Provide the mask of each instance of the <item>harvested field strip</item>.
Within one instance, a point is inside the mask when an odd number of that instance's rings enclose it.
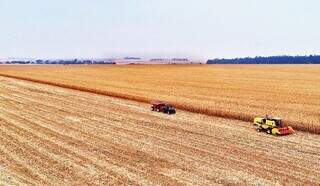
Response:
[[[50,85],[57,86],[62,88],[66,88],[76,90],[92,93],[119,98],[125,99],[142,102],[147,103],[148,103],[152,100],[151,99],[147,99],[143,97],[131,96],[131,95],[115,93],[114,92],[102,91],[98,89],[92,89],[80,86],[63,84],[64,83],[54,82],[48,81],[35,79],[26,77],[22,77],[10,75],[0,74],[0,76],[22,80],[45,84]]]
[[[88,105],[82,103],[85,103],[85,100],[79,100],[79,104],[80,102],[82,107],[87,107],[86,112],[89,115],[94,116],[103,117],[107,119],[108,118],[103,115],[98,115],[98,113],[102,113],[100,109],[95,109],[101,107],[101,105],[97,105],[96,107],[92,107],[92,104],[88,106]],[[176,134],[181,133],[181,138],[183,137],[182,135],[185,135],[185,133],[190,133],[186,130],[177,128],[169,124],[166,128],[162,127],[161,126],[161,130],[165,130],[167,134],[178,135]],[[46,105],[48,109],[51,108],[55,108],[58,110],[68,113],[68,110],[73,110],[79,113],[80,113],[84,110],[71,107],[68,107],[65,103],[69,101],[64,101],[64,103],[62,101],[61,104],[64,104],[64,108],[58,107],[53,106],[55,105]],[[147,130],[154,130],[154,129],[150,127],[148,127],[154,125],[150,122],[145,121],[147,123],[142,126],[141,126],[143,123],[136,124],[138,125],[133,127],[137,129],[141,128],[144,128]],[[119,116],[118,117],[120,119],[114,120],[113,121],[123,122],[122,121],[124,120],[120,118],[122,118],[127,117],[126,122],[130,122],[131,115],[129,119],[128,116],[125,116],[126,112],[124,109],[124,113],[123,117]],[[59,103],[59,99],[55,98],[52,102],[57,103]],[[200,134],[195,136],[197,137],[204,137],[204,135],[200,133],[198,133]],[[200,139],[196,141],[203,144],[203,139],[200,138]],[[92,112],[88,112],[88,108],[92,108]],[[91,121],[83,120],[86,124],[87,123]],[[138,115],[142,116],[141,113],[137,113],[137,117]],[[157,130],[155,130],[155,133],[156,133],[160,132]],[[193,132],[189,134],[199,134]],[[100,123],[102,123],[99,121],[94,121]],[[135,125],[134,121],[131,123]],[[213,136],[207,136],[210,137],[215,137]],[[117,118],[115,115],[114,118]],[[70,102],[71,106],[72,102]],[[78,113],[74,113],[72,114],[76,114]],[[167,128],[170,130],[166,130]],[[179,131],[180,129],[181,131],[180,133]],[[218,146],[218,144],[215,145]],[[119,112],[118,110],[117,113]]]
[[[113,158],[117,157],[122,158],[118,161],[128,163],[130,166],[131,162],[128,158],[132,157],[125,154],[122,153],[124,152],[113,152],[111,151],[98,149],[93,146],[90,146],[90,144],[87,144],[82,141],[77,140],[74,138],[68,135],[64,135],[53,129],[46,128],[46,126],[41,126],[41,123],[45,123],[47,121],[46,120],[38,118],[40,122],[32,122],[31,118],[27,118],[29,114],[26,114],[21,116],[19,115],[14,115],[14,117],[19,118],[28,122],[28,125],[31,126],[35,127],[35,130],[41,131],[45,134],[51,136],[55,136],[57,140],[58,139],[64,139],[67,144],[78,148],[83,146],[85,148],[90,148],[86,151],[92,151],[94,152],[98,150],[104,154],[105,154],[107,159],[110,156],[114,157]],[[11,113],[6,113],[7,116]],[[126,180],[123,177],[122,180]],[[47,122],[48,124],[52,122]],[[22,124],[23,120],[20,124]],[[40,115],[37,116],[41,117]],[[113,165],[117,165],[117,162],[116,164]],[[133,169],[135,169],[134,166]],[[135,157],[137,156],[132,156]],[[110,162],[113,163],[115,162]]]
[[[285,163],[285,160],[279,164],[278,163],[278,167],[280,165],[284,166],[284,168],[290,165],[282,164]],[[244,167],[237,165],[237,163],[235,163],[234,166],[240,169]],[[220,157],[216,154],[214,154],[216,158],[221,159],[223,159],[223,156]],[[139,134],[136,134],[132,135],[132,138],[139,136],[137,135]],[[185,151],[180,154],[185,154],[190,152]],[[209,160],[206,162],[203,163],[211,164]],[[248,163],[247,165],[243,166],[249,168],[250,167]],[[244,151],[240,152],[243,156],[245,156],[244,152],[242,152]],[[119,138],[123,138],[126,136],[119,136]],[[175,147],[175,149],[179,149],[179,147]],[[201,155],[194,152],[192,153],[194,153],[201,156]],[[198,159],[197,161],[204,161],[199,159]],[[278,173],[279,176],[282,176],[280,175],[282,174]],[[303,167],[298,168],[301,169],[303,169]],[[115,134],[117,135],[119,131],[116,133]],[[271,170],[265,170],[268,171],[273,171]],[[246,155],[249,156],[250,156],[250,154]],[[286,176],[286,174],[282,175],[285,176]],[[87,131],[89,129],[88,127]],[[107,131],[110,132],[110,130]],[[258,158],[258,156],[255,157]],[[190,147],[189,149],[191,150]],[[76,130],[75,128],[74,130]],[[270,160],[272,160],[271,158]],[[212,159],[211,161],[213,161]],[[240,163],[239,161],[238,163]],[[291,176],[293,176],[292,174]],[[252,154],[251,155],[252,157]],[[229,163],[230,165],[230,162]],[[254,166],[253,167],[254,169]]]
[[[98,89],[93,89],[81,86],[71,85],[60,83],[58,82],[48,81],[36,79],[25,77],[11,75],[1,74],[0,75],[1,76],[18,79],[23,80],[50,85],[76,90],[103,95],[108,96],[135,101],[137,101],[145,103],[149,103],[156,98],[152,98],[154,99],[138,96],[134,96],[132,95],[113,92],[100,90]],[[238,114],[226,111],[220,110],[212,110],[208,108],[198,107],[177,103],[175,103],[175,107],[186,111],[192,112],[209,115],[210,116],[214,116],[232,119],[235,119],[245,121],[252,121],[254,117],[254,115],[244,114]],[[293,122],[287,121],[288,122],[293,126],[295,127],[297,123]],[[298,127],[299,130],[302,127]]]
[[[108,96],[124,99],[146,103],[150,103],[153,99],[140,96],[136,96],[132,95],[97,89],[88,88],[86,87],[67,84],[57,82],[35,79],[31,78],[12,75],[2,74],[0,72],[0,76],[18,79],[23,80],[50,85],[76,90]],[[213,109],[191,105],[187,105],[183,103],[176,102],[175,107],[179,109],[191,112],[203,114],[210,116],[214,116],[245,121],[252,121],[256,115],[254,114],[238,113],[230,111]],[[284,124],[292,126],[296,130],[305,131],[320,134],[320,128],[316,125],[299,121],[284,120]],[[313,113],[318,114],[318,111]]]
[[[25,139],[25,141],[28,141],[30,134],[30,132],[27,132],[32,128],[25,128],[27,129],[22,129],[22,130],[26,131],[28,135]],[[37,129],[36,127],[36,130],[41,131],[44,133],[46,133],[38,127]],[[7,127],[9,127],[15,123],[8,123]],[[74,161],[78,164],[80,164],[78,163],[83,164],[81,163],[77,160]],[[22,135],[21,134],[21,128],[20,129],[19,133],[16,134]],[[23,122],[19,123],[20,124],[22,125],[26,122],[21,121]],[[68,145],[72,145],[70,143],[70,141],[69,142],[67,141]],[[70,179],[74,180],[74,177],[70,177]],[[5,118],[9,121],[11,120],[9,118]],[[87,164],[84,166],[91,165],[87,162],[89,164]],[[28,123],[28,125],[30,125],[33,123]],[[121,180],[126,180],[123,178],[121,178]],[[40,146],[38,145],[40,144],[36,143],[37,146]],[[71,143],[75,145],[77,144],[73,143]],[[28,122],[28,120],[23,120],[26,121]],[[72,140],[73,139],[68,139],[68,140]],[[70,163],[67,164],[70,166]],[[66,162],[70,162],[69,160]],[[9,115],[8,112],[7,115]],[[13,116],[16,117],[16,115]],[[59,150],[61,149],[59,148],[58,148]],[[74,156],[74,154],[71,155]],[[55,169],[57,168],[56,166]],[[83,171],[78,171],[81,172]],[[52,133],[51,135],[53,135]],[[46,137],[48,137],[47,135]],[[57,137],[59,137],[58,135]],[[47,148],[46,150],[48,150]],[[86,168],[88,168],[87,166]],[[64,179],[66,179],[65,177]],[[60,160],[61,162],[61,159]]]
[[[131,157],[137,157],[137,156],[131,155],[130,156],[126,156],[126,158],[130,158],[131,160],[130,161],[126,161],[126,159],[122,159],[121,162],[126,162],[127,164],[131,164],[132,162],[136,162],[134,161],[133,161]],[[116,153],[113,155],[115,156],[119,155],[118,156],[120,155]],[[37,128],[37,130],[43,131],[41,129]],[[153,161],[159,163],[161,162],[158,161]],[[124,152],[121,153],[119,154],[126,155],[122,153]],[[91,134],[91,138],[92,140],[92,136]],[[153,166],[150,167],[155,168]],[[27,120],[28,122],[30,121],[28,120]],[[140,156],[141,155],[138,156],[139,158]],[[144,156],[141,157],[142,159],[143,157]],[[90,136],[85,136],[88,137]],[[107,142],[110,143],[112,142]],[[172,179],[171,182],[172,184]],[[85,133],[84,135],[86,135]],[[107,149],[109,149],[108,147]],[[93,148],[92,150],[94,150]],[[7,114],[8,116],[8,113]]]
[[[72,107],[71,108],[67,107],[66,106],[65,104],[64,107],[64,108],[57,107],[51,106],[47,107],[49,108],[52,107],[57,109],[60,110],[66,110],[66,111],[71,109],[74,110],[78,110],[76,108],[72,109]],[[99,110],[95,109],[94,112],[90,113],[87,113],[93,116],[97,115],[95,114],[98,113]],[[51,100],[55,103],[59,102],[56,100],[55,100]],[[86,101],[84,100],[80,100],[81,101],[78,101],[82,103]],[[146,127],[147,125],[152,126],[151,124],[153,123],[147,123]],[[137,128],[141,128],[141,126],[137,126]],[[90,106],[86,106],[86,107],[90,108]],[[81,111],[82,110],[77,111],[80,113]],[[102,107],[100,106],[102,105],[98,106],[96,107]],[[187,131],[182,131],[185,132],[189,132]],[[102,117],[104,116],[99,116]],[[100,121],[95,121],[98,122]],[[84,106],[86,105],[82,105]],[[120,119],[119,121],[121,121]],[[175,129],[174,127],[173,129]],[[62,102],[61,103],[62,105]],[[71,102],[70,103],[71,105]]]
[[[58,110],[63,111],[72,110],[76,111],[80,113],[82,111],[75,108],[70,108],[65,105],[64,104],[64,108],[55,108]],[[169,136],[167,138],[173,141],[178,141],[182,139],[183,139],[184,136],[183,135],[172,138],[173,135]],[[207,149],[211,149],[212,147],[212,146],[209,145],[214,145],[213,147],[217,147],[220,144],[216,144],[205,142],[205,144],[209,144],[206,146],[202,148]],[[202,140],[200,139],[192,142],[191,144],[195,144],[199,145],[204,144]],[[88,121],[84,120],[85,123],[89,125],[87,130],[90,130],[91,126],[92,127],[89,122],[91,121]],[[98,110],[95,110],[95,114],[94,112],[90,113],[87,113],[93,116],[95,116]],[[143,133],[136,133],[132,135],[138,137],[140,136],[138,135],[143,135]],[[134,126],[133,130],[134,129],[136,130],[140,128],[141,128],[141,125],[137,125],[139,126]],[[150,123],[149,122],[146,126],[142,126],[147,130],[151,128],[145,127],[152,124]],[[53,108],[55,107],[50,105],[48,108]],[[53,100],[53,102],[57,103],[57,100]],[[40,110],[39,108],[35,107],[34,107],[35,109]],[[156,134],[160,131],[155,131],[155,135]],[[223,148],[223,145],[222,142],[220,145],[222,146],[221,148]],[[47,109],[43,109],[44,113],[42,114],[45,114],[45,110]],[[100,123],[100,121],[96,121],[94,122]],[[251,155],[248,152],[247,156]],[[125,130],[127,129],[121,128],[120,129]],[[272,159],[268,159],[271,161],[272,161]],[[119,128],[119,127],[116,128],[119,130]],[[110,129],[107,130],[110,132]],[[98,117],[102,117],[104,116],[100,116]],[[167,132],[165,133],[169,133],[169,134],[171,133]],[[303,167],[299,167],[302,168],[303,170]],[[128,128],[128,126],[125,127]],[[177,133],[174,134],[177,135]],[[130,121],[125,121],[128,122]],[[61,119],[60,117],[59,119]],[[230,145],[232,145],[231,143]],[[82,104],[82,101],[81,102]]]
[[[28,129],[26,129],[13,125],[13,123],[7,123],[6,127],[13,132],[16,132],[19,138],[19,136],[23,136],[25,140],[34,141],[37,143],[38,148],[45,149],[47,150],[55,156],[58,156],[60,161],[63,160],[69,162],[73,167],[80,166],[81,166],[80,169],[84,169],[89,165],[94,163],[90,160],[83,156],[76,154],[75,152],[65,148],[61,145],[57,144],[52,141],[48,140],[41,136],[35,135],[32,133],[28,132]],[[108,180],[113,180],[111,181],[117,180],[119,184],[120,183],[121,183],[119,179],[116,178],[112,172],[108,172],[109,175]],[[102,168],[98,166],[95,167],[100,171],[99,174],[103,174],[106,170],[102,170]],[[84,171],[80,170],[80,173]],[[125,180],[123,177],[121,180]],[[75,162],[76,163],[71,163],[71,162]]]
[[[45,182],[42,180],[39,181],[40,177],[36,175],[29,169],[31,168],[24,165],[18,160],[14,158],[9,154],[12,154],[5,149],[7,148],[0,145],[1,164],[7,166],[8,169],[12,170],[14,176],[16,176],[19,182],[23,184],[31,184],[35,182],[37,179],[38,183],[44,184]]]
[[[40,178],[47,183],[102,184],[151,185],[158,184],[163,185],[173,183],[177,185],[210,185],[215,183],[230,184],[248,184],[297,183],[314,184],[320,182],[319,177],[320,171],[316,168],[320,166],[319,157],[320,138],[316,135],[301,133],[283,138],[277,138],[257,133],[252,126],[247,123],[195,114],[181,111],[178,115],[170,116],[150,111],[149,105],[81,92],[0,77],[0,117],[1,131],[6,134],[4,138],[8,141],[4,146],[14,146],[15,143],[19,144],[23,141],[29,141],[21,146],[26,154],[22,155],[14,150],[15,162],[21,159],[27,170]],[[39,172],[37,168],[43,166],[36,161],[40,157],[49,158],[51,163],[57,162],[57,166],[52,166],[51,171],[58,171],[50,177],[44,172]],[[59,167],[67,166],[71,174],[76,172],[79,177],[78,182],[67,176],[61,179]],[[30,159],[36,164],[32,166],[26,161],[32,153],[41,153]],[[8,170],[17,175],[17,182],[24,177],[12,169]],[[28,152],[29,145],[33,150]],[[39,178],[35,183],[41,183]]]
[[[132,140],[136,137],[135,136],[137,137],[137,134],[134,135],[132,135],[132,138],[129,138],[128,141],[133,141],[131,140],[135,141],[137,140]],[[121,139],[126,138],[128,137],[125,136],[121,136]],[[114,133],[115,135],[119,135],[119,131],[116,133]],[[108,130],[106,131],[109,133],[112,131]],[[62,123],[58,125],[60,126],[64,124],[62,124]],[[86,129],[86,132],[88,129],[90,128]],[[78,129],[74,129],[72,130],[76,130]],[[77,135],[82,135],[80,134],[79,134]],[[157,161],[158,163],[160,162],[158,161]],[[154,167],[155,166],[151,167],[154,168]],[[66,125],[65,128],[67,127]],[[36,109],[38,109],[37,107]],[[61,119],[60,117],[59,119]],[[143,143],[142,141],[141,143]],[[168,150],[167,148],[166,150]],[[186,166],[185,164],[184,166]],[[191,168],[190,170],[192,170]]]
[[[72,110],[78,110],[75,108],[70,107],[66,107],[66,105],[64,105],[64,107],[65,108],[57,107],[56,108],[59,110],[65,110],[66,112],[71,109]],[[95,109],[95,107],[92,107],[92,112],[87,113],[94,116],[98,114],[96,113],[99,113],[100,109]],[[82,100],[82,99],[78,101],[82,106],[80,107],[84,107],[91,108],[92,103],[89,105],[82,104],[86,102],[86,100]],[[173,127],[169,125],[167,126],[170,128],[172,128],[173,132],[174,130],[176,135],[176,130],[178,130],[178,128]],[[123,110],[124,115],[123,115],[124,117],[119,116],[119,119],[126,117],[128,117],[129,116],[125,116],[126,112],[127,111]],[[148,122],[144,127],[148,126],[152,126],[152,123]],[[57,101],[59,100],[55,98],[54,100],[51,100],[55,103],[59,102]],[[54,107],[55,107],[54,105],[51,105],[47,108]],[[99,105],[95,106],[100,108],[103,105]],[[138,112],[137,111],[137,116],[142,114]],[[64,104],[65,104],[69,101],[64,101]],[[184,130],[183,130],[182,132],[189,132]],[[79,110],[80,113],[81,111],[81,109],[77,109]],[[103,115],[102,115],[98,117],[103,117]],[[164,129],[166,129],[162,127],[162,131]],[[119,120],[117,121],[121,121],[123,120]],[[142,126],[138,126],[136,127],[140,127]],[[63,100],[64,99],[60,100],[63,101]],[[60,103],[63,104],[63,102]],[[69,103],[72,104],[72,102]],[[86,111],[88,111],[87,108]],[[117,113],[119,112],[118,110]],[[110,112],[109,115],[111,114]],[[97,122],[99,122],[98,120]],[[203,137],[203,134],[202,135]]]

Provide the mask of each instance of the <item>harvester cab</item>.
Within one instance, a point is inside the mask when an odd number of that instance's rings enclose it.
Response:
[[[254,125],[258,126],[257,131],[260,132],[262,131],[268,133],[268,134],[279,135],[285,135],[292,134],[294,131],[291,126],[284,127],[282,124],[282,119],[280,118],[273,117],[269,117],[267,114],[266,117],[262,118],[263,117],[258,117],[254,118]]]

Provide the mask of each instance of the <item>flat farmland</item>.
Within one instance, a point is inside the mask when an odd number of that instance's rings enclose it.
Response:
[[[145,65],[103,66],[99,65],[87,66],[83,65],[77,66],[0,66],[0,75],[11,76],[66,87],[144,102],[148,102],[157,99],[168,101],[174,104],[180,109],[188,111],[227,118],[238,119],[244,121],[251,121],[256,116],[263,116],[267,114],[283,118],[286,125],[291,125],[297,130],[307,131],[320,134],[320,65],[201,65]]]
[[[148,104],[36,83],[4,77],[0,77],[0,184],[9,185],[134,185],[213,185],[217,184],[232,185],[266,185],[291,185],[295,184],[304,185],[320,185],[320,135],[303,132],[298,132],[293,135],[282,137],[276,137],[256,132],[251,123],[215,117],[179,110],[177,115],[167,115],[151,111]],[[92,74],[88,79],[94,78],[97,74]],[[155,77],[155,86],[160,81]]]

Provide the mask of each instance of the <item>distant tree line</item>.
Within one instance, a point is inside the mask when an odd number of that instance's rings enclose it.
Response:
[[[10,61],[6,61],[5,64],[116,64],[116,63],[112,61],[96,60],[79,60],[76,59],[72,60],[44,60],[26,61],[20,60]]]
[[[309,56],[281,56],[261,57],[256,57],[252,58],[250,57],[243,58],[225,59],[224,58],[220,59],[209,59],[206,64],[320,64],[320,56],[318,55],[311,55]]]
[[[187,58],[170,58],[172,59],[168,58],[154,58],[149,60],[153,62],[158,61],[170,61],[183,62],[187,62],[190,60]]]

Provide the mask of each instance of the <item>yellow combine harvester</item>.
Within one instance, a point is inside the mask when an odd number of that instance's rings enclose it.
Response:
[[[258,127],[257,131],[259,132],[263,131],[269,134],[278,135],[286,135],[294,133],[294,131],[291,126],[285,127],[283,127],[282,124],[282,120],[281,118],[277,118],[269,117],[267,114],[266,117],[262,118],[263,117],[258,117],[254,118],[254,125],[258,126]]]

